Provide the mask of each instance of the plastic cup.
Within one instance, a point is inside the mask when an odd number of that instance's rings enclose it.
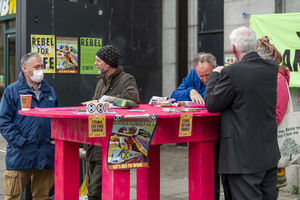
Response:
[[[21,106],[22,110],[30,110],[31,106],[32,95],[20,95]]]

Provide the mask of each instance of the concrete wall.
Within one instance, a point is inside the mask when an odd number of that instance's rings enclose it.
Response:
[[[230,33],[235,29],[241,26],[244,26],[249,27],[250,16],[243,17],[243,12],[249,14],[274,14],[275,12],[275,1],[273,0],[250,0],[252,1],[246,0],[224,0],[224,51],[227,52],[231,52],[231,47],[230,43],[229,38]]]
[[[172,92],[176,89],[177,83],[177,74],[178,62],[177,55],[178,43],[177,45],[178,37],[178,29],[177,31],[178,23],[178,18],[177,20],[178,15],[177,10],[178,12],[177,5],[178,5],[177,0],[163,0],[162,3],[163,3],[162,8],[163,8],[162,17],[163,18],[162,29],[162,73],[162,96],[169,96],[170,98]]]
[[[197,0],[189,0],[188,5],[188,72],[193,68],[192,63],[193,60],[195,55],[198,53],[198,34],[199,30],[198,26],[199,22],[198,7],[199,7],[198,2]]]
[[[177,88],[177,85],[181,83],[181,80],[177,80],[178,67],[178,0],[163,0],[163,15],[162,40],[163,46],[162,44],[163,54],[162,52],[163,71],[162,73],[163,79],[162,96],[171,96],[172,92]],[[198,0],[189,0],[188,3],[188,64],[188,73],[192,68],[191,64],[194,57],[198,52]]]
[[[298,0],[282,0],[283,4],[283,12],[289,13],[293,13],[300,12],[300,1]],[[285,10],[284,8],[285,5]]]

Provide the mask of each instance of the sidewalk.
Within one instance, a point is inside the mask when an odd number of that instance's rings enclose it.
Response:
[[[188,169],[187,171],[188,163],[188,147],[176,147],[172,144],[170,145],[165,145],[161,146],[161,168],[160,175],[161,173],[160,190],[160,200],[188,200]],[[4,178],[3,174],[5,170],[5,154],[0,153],[0,200],[3,200],[5,196],[3,185]],[[130,200],[136,200],[136,170],[131,170],[131,181]],[[288,193],[284,192],[280,192],[278,200],[300,200],[300,195],[292,195]],[[6,146],[6,141],[0,135],[0,149],[5,148]],[[224,200],[224,197],[221,186],[221,191],[220,200]]]
[[[172,144],[169,145],[165,145],[161,146],[161,180],[160,185],[161,191],[160,189],[161,196],[160,200],[188,200],[188,169],[187,171],[188,163],[188,147],[176,147]],[[131,200],[136,200],[136,187],[135,174],[135,170],[131,170]],[[296,195],[292,195],[288,193],[280,191],[278,200],[300,200],[300,194]],[[224,200],[223,188],[221,187],[220,200]]]
[[[5,196],[5,192],[3,186],[4,178],[3,174],[6,168],[5,163],[5,153],[0,152],[0,200],[4,200]],[[6,142],[2,136],[1,134],[0,136],[0,149],[1,149],[5,148],[7,143]]]

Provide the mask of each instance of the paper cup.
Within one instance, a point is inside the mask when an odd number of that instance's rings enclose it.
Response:
[[[21,105],[22,110],[30,110],[31,106],[32,95],[20,95],[20,99]]]

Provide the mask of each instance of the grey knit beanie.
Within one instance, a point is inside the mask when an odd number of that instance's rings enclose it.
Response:
[[[117,47],[110,45],[106,45],[97,51],[96,55],[106,63],[110,66],[116,68],[118,67],[118,62],[120,58],[120,53]]]

